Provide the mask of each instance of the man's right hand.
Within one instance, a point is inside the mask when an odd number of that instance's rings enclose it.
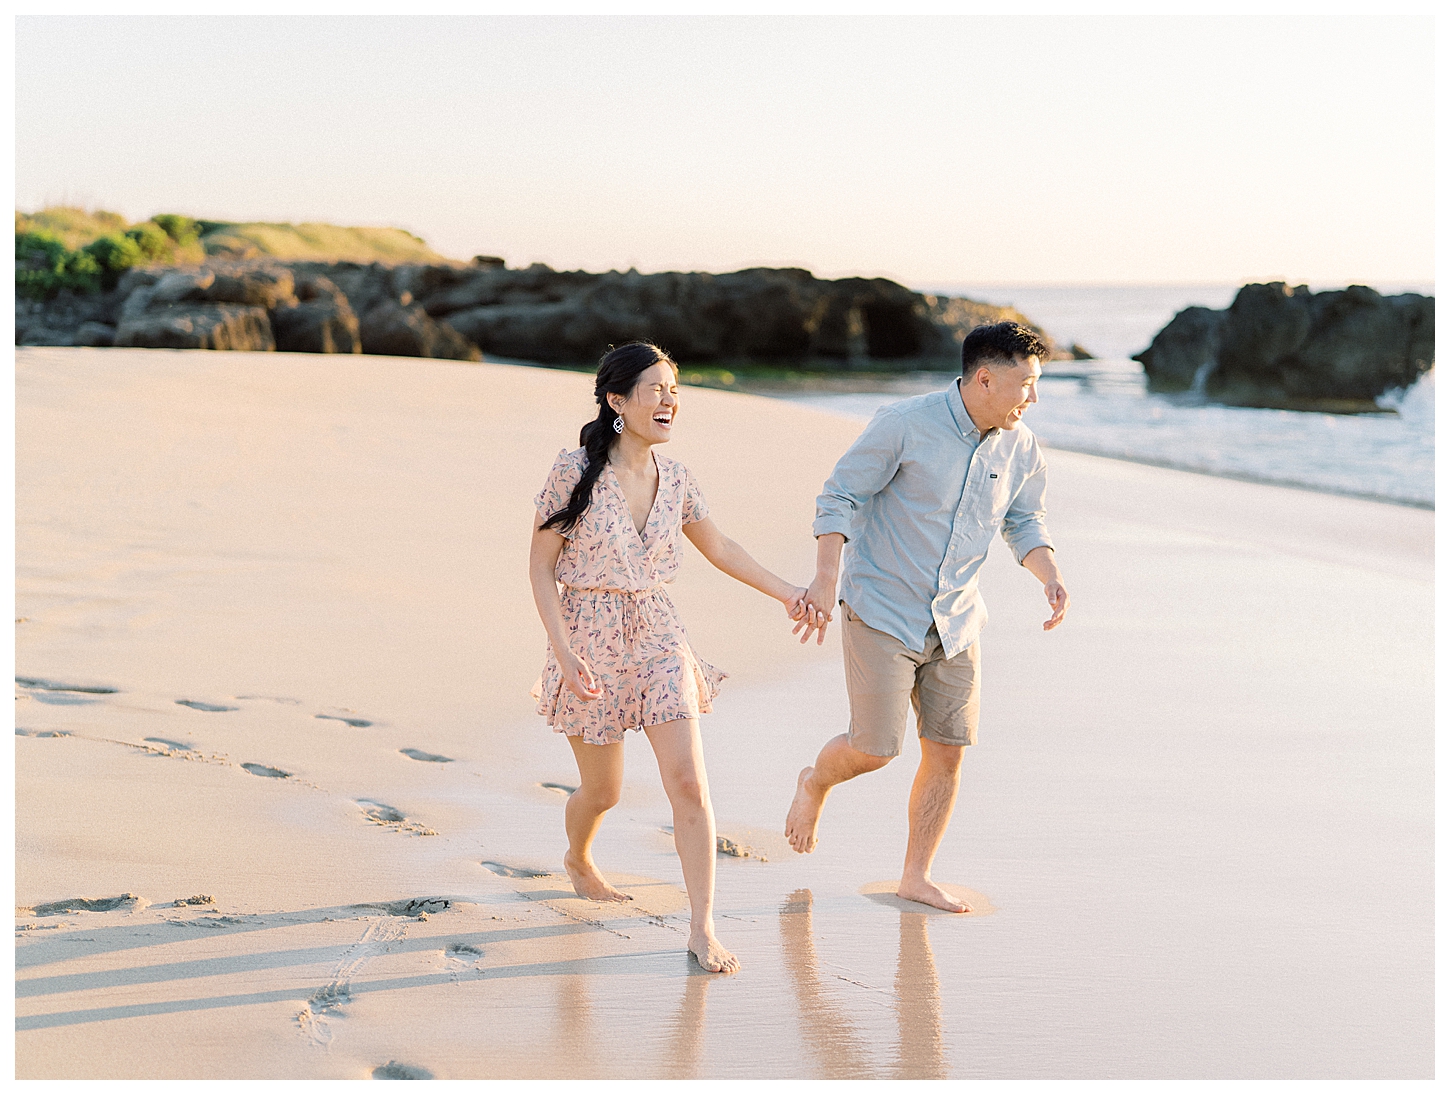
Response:
[[[804,598],[806,612],[793,629],[792,634],[800,634],[800,643],[806,643],[814,631],[819,646],[823,643],[827,625],[833,618],[833,612],[836,596],[836,575],[818,572]]]

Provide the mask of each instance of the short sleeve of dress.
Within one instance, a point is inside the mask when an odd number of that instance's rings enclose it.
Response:
[[[535,508],[546,518],[561,511],[567,506],[571,493],[581,478],[582,469],[577,461],[568,450],[561,450],[543,487],[534,499]]]
[[[703,520],[709,516],[709,508],[694,476],[688,469],[682,467],[684,474],[684,500],[681,513],[681,524],[686,525]]]

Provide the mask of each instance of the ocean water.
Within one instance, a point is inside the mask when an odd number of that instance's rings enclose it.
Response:
[[[1097,356],[1091,361],[1049,363],[1039,387],[1039,404],[1028,411],[1027,424],[1050,447],[1249,480],[1278,483],[1423,507],[1434,505],[1434,370],[1407,390],[1390,393],[1380,401],[1385,413],[1353,416],[1218,406],[1192,397],[1148,394],[1140,365],[1128,356],[1144,348],[1177,311],[1194,303],[1221,309],[1233,300],[1235,286],[1043,287],[938,286],[933,289],[1017,307],[1062,343],[1077,342]],[[885,403],[949,384],[948,374],[918,374],[885,382],[877,392],[789,393],[781,397],[864,419]],[[1383,292],[1434,292],[1429,285],[1378,286]]]

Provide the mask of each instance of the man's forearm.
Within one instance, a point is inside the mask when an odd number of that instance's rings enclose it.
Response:
[[[1039,546],[1023,557],[1022,565],[1045,585],[1052,581],[1062,582],[1062,576],[1056,562],[1054,550],[1046,546]]]
[[[818,578],[822,577],[829,578],[833,585],[839,575],[840,558],[846,541],[844,536],[838,533],[828,533],[817,537],[817,557],[816,570]]]

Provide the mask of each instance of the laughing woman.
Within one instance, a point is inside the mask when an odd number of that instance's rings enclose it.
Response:
[[[683,465],[652,450],[670,439],[680,411],[676,367],[661,349],[639,341],[613,349],[601,359],[594,387],[600,413],[580,431],[580,449],[561,452],[535,503],[538,513],[531,542],[530,575],[535,601],[550,642],[537,693],[539,713],[572,745],[581,781],[565,807],[566,869],[578,895],[603,902],[631,899],[607,882],[592,861],[590,847],[605,812],[618,802],[623,781],[625,731],[642,728],[651,744],[673,813],[675,841],[692,910],[688,948],[706,971],[735,972],[739,961],[714,938],[712,915],[716,838],[697,717],[708,711],[724,674],[697,657],[664,587],[679,572],[683,534],[721,571],[784,603],[792,619],[804,615],[804,592],[768,571],[714,525],[695,479]]]

